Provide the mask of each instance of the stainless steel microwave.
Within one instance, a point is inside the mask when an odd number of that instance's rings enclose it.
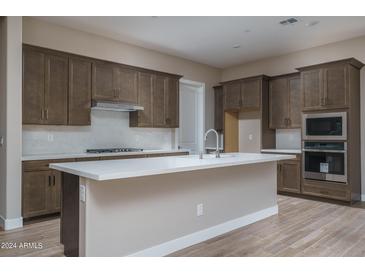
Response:
[[[303,131],[302,135],[304,140],[346,140],[347,136],[347,112],[333,112],[331,113],[320,113],[304,114],[302,115],[303,123]]]

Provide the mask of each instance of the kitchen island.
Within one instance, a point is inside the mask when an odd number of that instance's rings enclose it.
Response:
[[[276,183],[277,161],[292,159],[294,155],[282,155],[239,153],[221,154],[221,158],[216,158],[212,155],[204,155],[202,160],[197,155],[105,161],[64,163],[53,164],[49,167],[62,172],[62,193],[61,242],[65,245],[65,256],[163,256],[178,250],[271,216],[277,214]]]

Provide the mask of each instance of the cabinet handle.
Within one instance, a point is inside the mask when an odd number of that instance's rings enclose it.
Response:
[[[48,176],[48,185],[50,188],[51,184],[51,176]]]
[[[56,179],[54,174],[53,176],[53,185],[54,187],[56,183]]]
[[[45,115],[47,121],[48,119],[48,107],[45,111]]]
[[[44,110],[45,109],[41,108],[41,120],[44,120]]]

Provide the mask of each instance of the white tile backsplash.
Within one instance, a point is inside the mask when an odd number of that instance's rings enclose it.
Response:
[[[279,149],[301,149],[301,129],[277,129],[276,132],[276,148]]]
[[[58,126],[26,125],[23,126],[23,155],[33,154],[56,153],[76,153],[83,152],[88,148],[123,147],[135,147],[149,149],[172,149],[173,144],[175,137],[175,129],[143,128],[133,128],[129,127],[129,112],[124,112],[102,111],[93,110],[91,116],[91,126]]]

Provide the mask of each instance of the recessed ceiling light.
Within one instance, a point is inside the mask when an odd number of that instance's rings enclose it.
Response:
[[[311,27],[316,25],[319,24],[319,21],[312,21],[305,24],[306,27]]]
[[[240,44],[237,44],[233,45],[233,48],[236,49],[240,48]]]

